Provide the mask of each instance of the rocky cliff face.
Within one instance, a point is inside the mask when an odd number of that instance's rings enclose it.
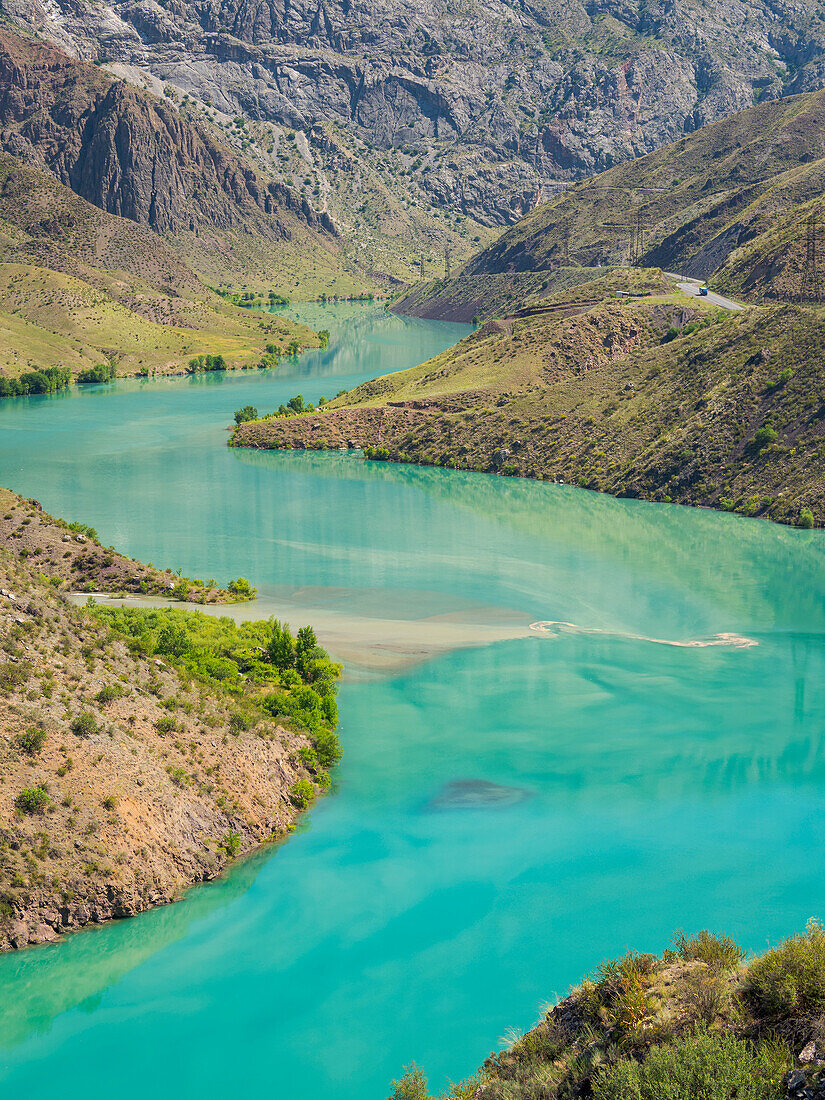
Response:
[[[821,87],[825,81],[825,16],[804,4],[773,0],[479,0],[458,7],[443,0],[424,0],[413,6],[389,0],[117,0],[107,7],[86,0],[1,0],[4,11],[81,56],[128,66],[163,80],[224,113],[286,126],[305,134],[326,121],[390,157],[389,165],[411,203],[431,203],[490,225],[510,224],[558,187],[654,149],[702,125],[762,100]]]
[[[61,50],[0,30],[0,149],[51,172],[62,183],[98,207],[169,235],[209,227],[240,230],[272,240],[289,238],[296,224],[327,232],[329,221],[277,182],[266,181],[216,139],[200,121],[86,63],[75,61]]]

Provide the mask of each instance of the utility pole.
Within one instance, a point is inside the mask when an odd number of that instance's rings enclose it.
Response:
[[[800,301],[807,300],[817,302],[822,301],[822,290],[818,251],[818,239],[819,231],[817,222],[818,216],[816,212],[812,212],[807,219],[806,228],[806,255],[802,271],[799,297]]]
[[[600,227],[620,232],[627,235],[627,262],[632,266],[639,266],[645,251],[645,241],[646,225],[640,213],[637,213],[632,222],[601,223]]]

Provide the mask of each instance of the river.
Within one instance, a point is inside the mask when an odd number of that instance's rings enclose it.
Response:
[[[5,401],[0,408],[0,483],[40,500],[48,511],[97,526],[103,541],[135,556],[206,578],[249,577],[262,591],[257,613],[285,610],[293,626],[317,621],[322,640],[348,661],[339,699],[344,756],[332,794],[315,808],[300,833],[173,906],[0,959],[0,1076],[6,1095],[57,1095],[66,1100],[114,1090],[121,1100],[154,1095],[184,1100],[264,1094],[289,1100],[381,1100],[405,1063],[422,1064],[437,1088],[474,1070],[510,1027],[530,1027],[540,1006],[625,947],[660,951],[678,928],[724,930],[755,951],[825,912],[818,868],[825,833],[824,536],[721,514],[607,498],[578,489],[460,472],[364,462],[352,454],[246,452],[225,448],[225,426],[240,405],[269,409],[298,392],[313,400],[388,370],[419,362],[464,334],[466,328],[393,318],[374,306],[306,306],[295,315],[332,333],[330,346],[280,370],[113,384],[53,397]]]

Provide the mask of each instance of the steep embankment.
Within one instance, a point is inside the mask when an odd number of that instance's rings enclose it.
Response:
[[[737,1097],[749,1100],[820,1100],[825,1094],[825,931],[813,920],[805,932],[743,965],[744,952],[730,938],[702,932],[694,936],[676,935],[674,948],[660,957],[629,951],[623,958],[606,963],[552,1008],[544,1010],[536,1026],[523,1035],[516,1034],[507,1049],[490,1055],[477,1074],[439,1093],[441,1100],[568,1100],[579,1097],[607,1100],[687,1100]],[[414,1067],[393,1086],[390,1100],[431,1100],[424,1072]]]
[[[37,505],[6,494],[0,565],[0,753],[0,950],[50,940],[66,930],[135,913],[175,898],[188,885],[214,877],[235,856],[288,833],[298,815],[328,783],[326,771],[338,758],[334,694],[337,671],[307,633],[294,644],[279,632],[275,648],[272,623],[242,624],[185,611],[80,610],[68,605],[61,590],[87,577],[98,587],[164,586],[163,575],[102,549],[90,537],[43,516]],[[226,594],[191,583],[180,596],[216,598]]]
[[[364,446],[371,457],[565,481],[618,495],[725,508],[789,523],[825,523],[825,410],[823,406],[825,323],[821,310],[790,306],[756,307],[730,314],[672,291],[672,283],[655,271],[621,273],[548,297],[540,310],[489,322],[453,348],[417,368],[369,382],[308,416],[271,418],[239,426],[232,443],[255,447]],[[634,287],[646,297],[616,300],[615,286]]]

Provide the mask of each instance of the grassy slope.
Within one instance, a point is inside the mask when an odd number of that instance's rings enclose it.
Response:
[[[393,303],[392,310],[401,314],[436,320],[447,320],[467,323],[496,317],[543,298],[549,293],[558,291],[602,277],[604,272],[603,268],[562,267],[555,270],[517,273],[485,273],[474,275],[459,275],[449,280],[443,279],[415,284]]]
[[[53,532],[69,534],[35,505],[3,490],[1,505],[6,508],[0,557],[0,950],[53,939],[62,931],[140,911],[175,898],[187,885],[216,876],[231,857],[288,832],[304,804],[291,790],[297,779],[326,784],[306,750],[314,735],[284,718],[275,720],[258,705],[256,692],[279,691],[278,681],[262,685],[238,677],[209,681],[190,676],[162,651],[163,660],[63,599],[61,578],[77,582],[77,545],[54,547]],[[80,551],[86,559],[79,577],[93,576],[95,584],[163,576],[111,553],[100,563],[101,548],[88,539]],[[214,653],[218,656],[223,621],[178,611],[205,637],[216,639]],[[39,812],[27,813],[14,806],[19,792],[36,788],[46,791],[47,802]],[[81,712],[92,716],[94,725],[81,736],[71,725]],[[31,730],[39,731],[43,744],[32,748],[18,739]],[[262,623],[258,644],[271,628]]]
[[[739,948],[727,937],[676,935],[676,948],[659,957],[630,952],[622,959],[607,963],[552,1008],[544,1010],[536,1026],[523,1035],[515,1034],[508,1048],[488,1058],[478,1073],[441,1094],[442,1100],[568,1100],[590,1096],[598,1100],[691,1100],[740,1096],[741,1100],[783,1100],[788,1096],[820,1099],[825,1088],[825,939],[821,926],[813,922],[805,932],[744,965]],[[392,1100],[430,1100],[423,1072],[414,1069],[393,1085]]]
[[[820,398],[825,384],[825,318],[821,310],[790,306],[756,307],[730,314],[678,293],[657,271],[617,273],[550,297],[545,315],[489,322],[459,344],[419,367],[367,383],[309,417],[265,420],[241,426],[233,438],[236,445],[273,446],[369,445],[384,448],[377,457],[571,482],[614,494],[727,508],[790,523],[801,522],[806,507],[818,523],[825,522],[825,409]],[[614,287],[634,285],[656,291],[645,298],[616,301]],[[768,424],[777,432],[774,442],[755,434]],[[669,340],[669,328],[683,333]]]
[[[59,184],[51,176],[0,153],[0,368],[7,376],[50,365],[67,366],[75,373],[113,357],[121,374],[182,371],[191,357],[201,354],[222,354],[231,367],[258,363],[268,343],[284,350],[294,339],[304,346],[317,346],[317,338],[307,329],[288,321],[236,308],[205,286],[153,231],[98,209]]]

